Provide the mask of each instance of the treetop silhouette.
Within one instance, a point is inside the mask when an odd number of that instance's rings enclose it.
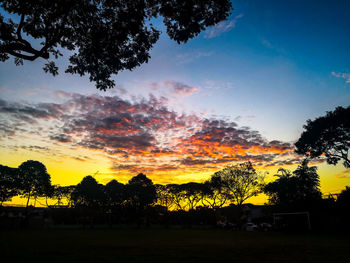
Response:
[[[229,16],[232,7],[230,0],[118,0],[114,1],[100,0],[89,1],[85,0],[65,0],[57,1],[35,0],[26,1],[8,0],[0,2],[0,6],[5,12],[19,16],[19,21],[15,22],[0,15],[0,61],[7,61],[11,56],[15,57],[15,65],[22,65],[24,60],[32,61],[40,58],[48,60],[43,69],[55,76],[58,72],[58,68],[53,60],[63,55],[62,51],[65,49],[73,53],[69,59],[70,63],[65,72],[82,76],[88,74],[91,81],[96,83],[96,88],[102,90],[112,88],[116,85],[110,78],[112,74],[116,74],[123,70],[132,70],[142,64],[147,63],[150,57],[150,50],[159,38],[160,32],[151,23],[153,18],[162,17],[169,37],[179,43],[184,43],[197,35],[208,27],[216,24]]]
[[[75,188],[71,195],[75,206],[90,207],[94,207],[96,208],[100,206],[104,203],[105,199],[105,194],[103,190],[103,185],[99,184],[96,180],[96,179],[91,176],[87,176],[83,178],[83,179]]]
[[[333,111],[329,111],[325,116],[319,117],[314,120],[307,120],[307,124],[303,126],[305,130],[299,139],[295,144],[297,153],[306,155],[312,158],[318,157],[325,153],[327,159],[327,163],[335,165],[342,159],[344,167],[350,168],[349,152],[350,146],[350,106],[346,107],[347,108],[338,107]]]
[[[24,162],[18,167],[19,183],[18,188],[22,194],[27,197],[27,206],[28,206],[30,198],[33,197],[35,198],[42,197],[49,195],[52,189],[51,182],[51,178],[47,171],[45,166],[41,162],[32,160],[27,160],[29,161]]]
[[[129,180],[128,184],[126,186],[126,194],[129,201],[132,206],[142,209],[151,204],[157,199],[157,194],[156,189],[152,181],[145,175],[141,173]]]
[[[231,165],[217,172],[212,176],[211,181],[213,183],[215,182],[217,189],[221,189],[230,201],[235,204],[240,206],[248,199],[252,197],[257,195],[262,192],[262,188],[264,184],[264,177],[255,170],[251,162],[246,162],[235,165]]]
[[[15,168],[8,167],[6,166],[0,165],[0,206],[4,202],[11,200],[11,198],[19,194],[18,170]]]
[[[317,167],[313,166],[308,166],[308,159],[304,159],[292,174],[289,170],[283,169],[279,169],[277,175],[278,179],[269,183],[264,187],[264,191],[269,197],[269,203],[288,210],[296,210],[312,206],[315,202],[319,202],[322,196],[319,188],[320,184],[319,176],[317,173]]]

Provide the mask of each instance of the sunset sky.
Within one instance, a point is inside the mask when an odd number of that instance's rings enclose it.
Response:
[[[348,106],[350,102],[350,1],[303,1],[299,0],[281,1],[238,0],[233,2],[234,9],[229,19],[207,30],[185,44],[179,45],[163,33],[151,53],[150,61],[133,71],[123,72],[113,78],[117,84],[116,88],[106,92],[98,91],[88,78],[65,74],[64,70],[68,63],[68,51],[58,62],[60,74],[54,77],[43,72],[43,59],[32,62],[25,61],[23,66],[16,67],[12,60],[0,64],[0,164],[15,167],[27,160],[39,160],[46,166],[54,184],[69,185],[79,183],[84,176],[95,174],[95,179],[104,184],[114,178],[124,183],[140,172],[144,173],[156,183],[179,183],[191,181],[203,182],[214,172],[228,165],[250,160],[260,172],[268,171],[267,181],[271,180],[279,167],[294,170],[301,158],[293,153],[293,143],[299,138],[306,120],[321,116],[338,106]],[[331,166],[317,160],[318,171],[321,177],[321,190],[325,193],[337,193],[350,183],[350,172],[341,165]],[[164,27],[160,18],[153,23],[165,33]],[[265,201],[264,197],[259,197],[252,200],[258,204]]]

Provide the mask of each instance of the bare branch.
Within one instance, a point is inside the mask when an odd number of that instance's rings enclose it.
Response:
[[[21,16],[20,22],[17,29],[17,32],[16,32],[18,40],[23,40],[21,35],[21,31],[24,24],[24,19],[25,15],[23,13]]]

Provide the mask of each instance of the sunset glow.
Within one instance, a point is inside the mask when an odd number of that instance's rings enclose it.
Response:
[[[63,73],[68,61],[63,57],[58,60],[62,69],[56,78],[42,72],[42,61],[26,62],[20,67],[16,67],[12,60],[0,64],[0,156],[2,165],[17,167],[26,160],[38,160],[46,166],[53,184],[68,185],[78,184],[85,175],[93,175],[101,183],[105,184],[113,179],[125,183],[138,173],[144,173],[156,183],[164,184],[205,181],[212,174],[228,165],[251,161],[257,170],[266,175],[266,182],[273,180],[278,168],[295,169],[304,157],[294,153],[294,142],[299,138],[307,119],[313,119],[339,106],[348,106],[350,99],[350,51],[350,18],[347,12],[350,6],[346,3],[347,8],[335,5],[330,7],[322,1],[316,6],[303,2],[304,7],[300,10],[299,5],[302,1],[290,1],[288,8],[277,1],[234,1],[234,10],[230,19],[220,26],[212,27],[184,45],[179,45],[163,34],[151,53],[150,61],[131,72],[124,72],[114,77],[118,87],[106,92],[98,91],[87,78]],[[329,165],[322,158],[312,161],[310,165],[317,165],[323,194],[337,193],[350,183],[350,171],[339,164],[335,166]],[[259,204],[266,202],[266,197],[262,195],[247,201]],[[22,199],[14,198],[13,203],[24,203]],[[163,30],[161,22],[156,19],[155,23]]]

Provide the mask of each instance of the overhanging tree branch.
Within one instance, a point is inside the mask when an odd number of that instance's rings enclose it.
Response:
[[[110,1],[60,0],[59,4],[55,1],[28,1],[8,0],[0,2],[0,7],[4,13],[19,15],[19,21],[16,25],[11,20],[6,21],[0,15],[0,54],[1,61],[6,61],[10,55],[24,60],[33,61],[38,58],[49,59],[50,54],[57,58],[58,47],[76,52],[69,59],[70,63],[65,72],[82,76],[86,74],[90,75],[90,81],[96,82],[96,88],[103,90],[112,88],[116,85],[110,77],[124,70],[132,70],[149,61],[151,48],[158,41],[160,32],[147,22],[154,18],[162,15],[169,37],[179,43],[186,43],[189,39],[193,38],[208,27],[228,18],[232,7],[230,0],[163,1],[159,0],[131,1],[118,0]],[[35,49],[28,39],[35,39],[44,40],[44,45],[40,50]]]

